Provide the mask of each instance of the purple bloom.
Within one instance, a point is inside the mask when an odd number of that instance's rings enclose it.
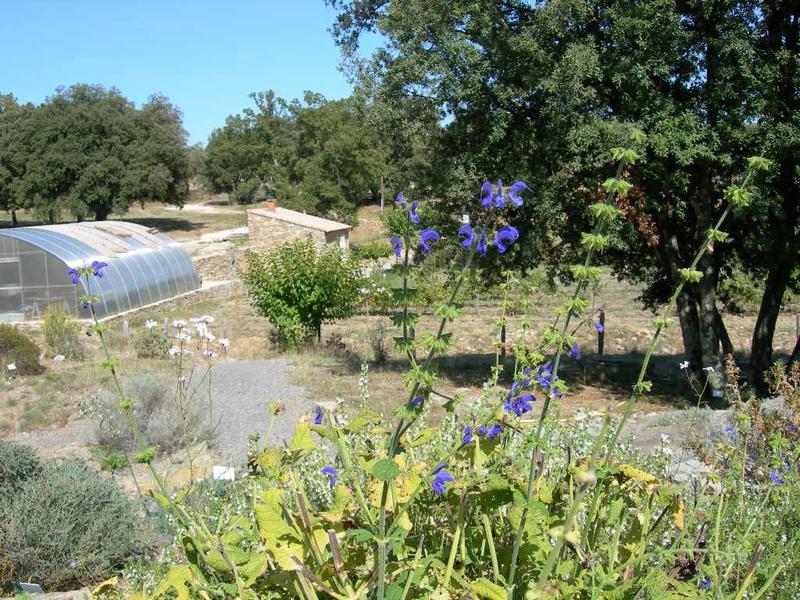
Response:
[[[488,242],[487,237],[485,232],[482,232],[478,240],[476,247],[476,251],[480,256],[484,256],[487,252],[488,248]]]
[[[796,432],[797,431],[797,427],[794,423],[790,423],[787,427],[787,430],[792,433]]]
[[[336,469],[331,466],[326,466],[321,469],[321,473],[328,475],[329,483],[331,487],[335,486],[338,477],[338,473]]]
[[[417,211],[418,202],[416,200],[411,203],[409,208],[408,217],[411,222],[415,224],[420,224],[420,218],[416,211]]]
[[[73,569],[73,570],[78,568],[78,561],[74,559],[71,559],[68,564],[69,568]]]
[[[776,484],[785,484],[785,478],[782,476],[777,468],[773,468],[771,471],[770,476],[771,481]]]
[[[525,377],[523,381],[523,386],[525,389],[529,389],[530,385],[530,369],[529,367],[525,367],[522,372]]]
[[[317,425],[319,425],[323,424],[324,416],[321,407],[317,406],[316,406],[314,410],[314,416],[313,423]]]
[[[497,192],[494,194],[493,199],[494,206],[498,208],[502,208],[506,205],[502,181],[498,179],[497,186]]]
[[[78,284],[80,280],[80,273],[76,268],[71,268],[67,270],[66,275],[67,277],[71,277],[72,279],[71,283],[74,285]]]
[[[438,496],[446,492],[447,488],[446,483],[454,481],[452,476],[446,469],[447,464],[441,464],[433,471],[434,477],[431,484],[435,495]]]
[[[496,246],[499,253],[504,253],[507,249],[508,245],[512,244],[519,236],[519,231],[513,226],[508,225],[502,227],[497,231],[493,242]]]
[[[104,273],[101,271],[109,265],[105,262],[99,261],[93,261],[91,265],[93,272],[96,277],[100,278],[104,277]]]
[[[727,425],[725,428],[725,432],[729,434],[731,437],[735,439],[736,435],[736,431],[734,426],[732,425]]]
[[[465,426],[464,433],[462,439],[462,444],[467,445],[471,444],[473,440],[473,428],[470,426]]]
[[[422,405],[424,400],[422,396],[415,396],[410,403],[410,407],[414,409],[420,408]]]
[[[511,185],[509,189],[509,199],[514,207],[519,207],[523,205],[523,200],[519,193],[525,190],[530,190],[526,184],[522,181],[517,181]]]
[[[490,208],[492,204],[492,185],[490,181],[485,181],[481,187],[481,194],[480,198],[481,205],[485,208]]]
[[[490,441],[495,439],[501,434],[503,430],[503,426],[499,424],[495,424],[489,428],[487,437]]]
[[[512,399],[507,399],[504,405],[505,412],[513,412],[516,416],[520,417],[524,414],[532,410],[532,403],[537,399],[531,394],[525,394],[517,398]]]
[[[475,235],[473,230],[470,225],[465,223],[459,229],[458,233],[459,237],[464,236],[464,239],[460,241],[461,246],[466,249],[471,248],[474,240]]]
[[[563,394],[559,389],[554,387],[550,392],[550,397],[553,398],[559,398],[563,396]]]
[[[699,589],[704,590],[706,590],[710,588],[713,584],[713,580],[709,577],[705,577],[700,581],[698,585]]]
[[[570,349],[568,353],[569,355],[570,356],[576,360],[580,360],[581,358],[581,353],[579,347],[577,343],[575,343]]]
[[[604,331],[604,324],[599,321],[598,321],[594,323],[594,327],[599,333],[603,333]]]
[[[544,365],[540,365],[537,370],[536,378],[540,386],[547,391],[550,390],[552,374],[553,364],[552,362],[549,362]]]
[[[402,240],[397,236],[391,236],[390,241],[393,246],[392,250],[395,256],[400,257],[403,246]]]
[[[406,209],[407,205],[407,204],[404,199],[404,196],[402,192],[399,192],[396,198],[396,202],[404,209]]]
[[[419,243],[425,254],[429,254],[432,250],[431,243],[438,241],[440,237],[439,233],[434,230],[430,229],[424,229],[420,232]]]
[[[477,432],[479,436],[483,436],[486,435],[488,429],[486,425],[482,425],[478,427]]]

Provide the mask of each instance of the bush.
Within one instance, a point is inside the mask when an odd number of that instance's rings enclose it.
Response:
[[[50,304],[46,308],[41,329],[44,341],[45,351],[48,356],[63,355],[66,359],[83,360],[85,356],[85,351],[80,338],[80,327],[76,319],[67,314],[62,304]]]
[[[254,201],[257,193],[261,187],[259,179],[253,178],[240,183],[230,194],[230,202],[236,204],[249,204]]]
[[[287,344],[296,346],[308,341],[315,335],[320,341],[322,324],[351,316],[354,312],[362,281],[360,266],[351,254],[329,245],[319,251],[308,238],[290,242],[265,253],[248,252],[243,280],[248,290],[252,303],[258,312],[267,318]]]
[[[4,376],[8,366],[13,363],[16,367],[16,374],[24,376],[41,374],[45,368],[39,363],[40,350],[36,344],[21,330],[10,325],[0,324],[0,370]]]
[[[38,475],[27,478],[13,496],[0,497],[0,534],[6,566],[0,569],[4,578],[0,583],[0,587],[10,590],[13,581],[35,581],[48,590],[63,590],[93,583],[106,578],[134,554],[141,553],[148,545],[147,529],[136,507],[112,481],[105,480],[81,461],[69,460],[45,465]]]
[[[186,405],[181,407],[174,384],[159,375],[141,374],[122,382],[126,395],[134,401],[134,413],[146,446],[156,446],[160,451],[168,453],[202,441],[207,441],[211,438],[205,390],[194,389],[187,393]],[[96,429],[96,442],[107,451],[125,452],[135,450],[136,446],[125,414],[118,406],[118,398],[111,391],[100,393],[91,409],[98,421]]]
[[[39,473],[41,464],[33,448],[29,446],[0,441],[0,498],[16,493],[25,480]]]
[[[392,255],[392,246],[385,242],[367,242],[369,243],[362,244],[354,248],[354,252],[359,259],[366,260],[376,260],[388,257]]]
[[[134,347],[138,358],[166,358],[170,347],[170,343],[164,330],[160,327],[151,325],[155,321],[148,321],[148,325],[143,329],[138,332],[134,338]]]

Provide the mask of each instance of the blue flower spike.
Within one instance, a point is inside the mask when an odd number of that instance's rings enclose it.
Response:
[[[431,244],[437,242],[440,238],[440,234],[432,229],[423,229],[420,233],[419,242],[418,242],[423,251],[427,256],[432,250]]]
[[[447,483],[454,481],[453,477],[447,470],[447,463],[442,463],[436,467],[433,472],[434,477],[431,483],[435,497],[444,494],[447,490]]]
[[[331,487],[334,487],[338,478],[338,472],[334,467],[330,466],[326,466],[321,469],[322,473],[328,476],[329,483]]]
[[[460,240],[460,245],[465,249],[470,249],[474,241],[475,234],[472,228],[469,224],[466,223],[461,225],[458,232],[459,237],[463,237],[465,239]]]
[[[520,193],[526,190],[530,191],[530,188],[522,181],[518,180],[510,186],[508,194],[509,199],[512,205],[517,208],[523,205],[523,200]]]
[[[313,423],[316,425],[322,425],[324,420],[324,416],[321,407],[316,406],[314,410],[314,414]]]
[[[507,225],[502,227],[497,231],[493,242],[500,254],[504,253],[511,244],[519,238],[519,231],[514,227],[510,225]]]
[[[400,257],[403,247],[403,243],[401,239],[397,236],[391,236],[390,241],[393,247],[392,250],[393,254],[397,257]]]

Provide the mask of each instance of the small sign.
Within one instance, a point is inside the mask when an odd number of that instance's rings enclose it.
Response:
[[[31,583],[23,583],[19,582],[15,584],[16,592],[23,593],[44,593],[44,591],[40,585]]]
[[[220,465],[215,465],[212,469],[212,477],[214,480],[231,481],[235,481],[235,471],[233,467],[222,466]]]

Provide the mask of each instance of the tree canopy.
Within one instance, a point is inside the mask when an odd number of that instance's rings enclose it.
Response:
[[[434,109],[445,126],[437,141],[432,187],[448,211],[457,214],[477,197],[476,182],[503,175],[528,181],[535,196],[515,222],[524,236],[515,256],[522,269],[546,260],[559,272],[575,252],[585,206],[597,196],[596,182],[605,175],[607,148],[627,144],[632,125],[644,130],[647,138],[637,149],[645,159],[629,174],[635,188],[622,207],[629,222],[608,258],[618,276],[645,285],[645,303],[660,301],[679,282],[678,270],[700,244],[706,243],[706,232],[722,209],[722,189],[741,172],[746,156],[761,153],[776,160],[776,168],[750,209],[737,215],[730,240],[704,259],[702,281],[687,288],[678,305],[685,348],[694,368],[720,365],[720,349],[731,350],[716,298],[717,285],[734,264],[767,281],[752,352],[754,371],[760,374],[769,363],[777,311],[800,256],[798,190],[797,49],[798,7],[793,3],[722,0],[653,1],[591,0],[551,0],[535,3],[519,0],[498,0],[476,3],[463,0],[328,0],[339,13],[333,32],[353,73],[372,102],[387,113]],[[358,44],[364,32],[381,32],[385,43],[367,59],[358,58]]]
[[[188,194],[188,160],[186,150],[186,134],[182,126],[180,112],[164,96],[154,95],[139,109],[117,90],[96,85],[79,84],[60,89],[42,105],[20,105],[5,95],[0,116],[0,208],[11,211],[30,208],[43,220],[53,222],[59,215],[66,214],[78,219],[93,217],[98,220],[106,219],[112,212],[123,213],[134,203],[161,202],[182,205]]]

